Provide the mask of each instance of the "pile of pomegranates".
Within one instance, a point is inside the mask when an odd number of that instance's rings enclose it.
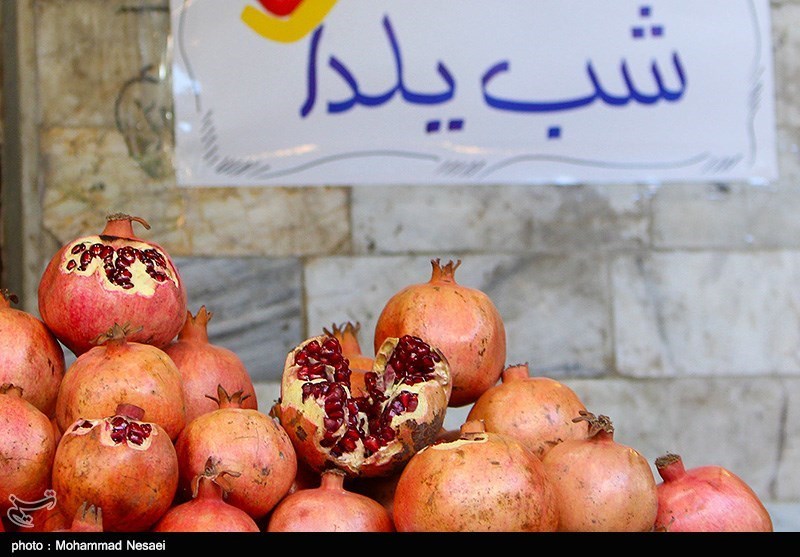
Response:
[[[432,276],[388,296],[368,343],[375,352],[362,353],[357,322],[335,325],[288,347],[277,401],[258,401],[248,369],[234,352],[209,341],[210,310],[187,308],[186,285],[166,249],[133,233],[133,223],[150,228],[143,219],[119,213],[109,216],[102,232],[73,239],[55,253],[39,285],[39,317],[13,307],[15,295],[3,290],[0,306],[0,532],[265,532],[295,531],[410,532],[569,531],[573,532],[772,531],[771,518],[753,490],[731,471],[711,465],[685,470],[680,456],[667,454],[651,463],[635,449],[615,441],[611,418],[588,410],[578,394],[561,381],[538,375],[525,364],[507,364],[506,330],[500,312],[486,292],[455,282],[455,271],[462,262],[432,260]],[[457,432],[443,429],[448,408],[469,406],[468,418]],[[77,358],[65,369],[64,346]]]

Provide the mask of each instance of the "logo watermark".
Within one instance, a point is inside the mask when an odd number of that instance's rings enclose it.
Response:
[[[6,514],[11,523],[17,526],[25,528],[31,528],[34,526],[33,521],[33,516],[27,513],[34,511],[43,509],[52,510],[57,502],[56,493],[53,489],[49,489],[44,492],[44,497],[34,501],[25,501],[12,494],[8,496],[13,506],[9,508]]]

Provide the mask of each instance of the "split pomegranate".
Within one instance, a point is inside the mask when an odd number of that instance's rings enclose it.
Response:
[[[78,509],[69,528],[63,528],[55,530],[57,532],[103,532],[102,513],[102,509],[85,501]]]
[[[655,530],[667,532],[773,532],[773,525],[769,513],[753,489],[742,479],[722,466],[709,465],[686,469],[680,455],[670,453],[655,459],[656,468],[663,481],[657,485],[658,495],[658,511],[655,522]]]
[[[56,338],[42,321],[30,313],[11,307],[11,303],[17,303],[17,296],[3,288],[0,292],[0,384],[9,383],[22,389],[24,398],[50,418],[54,415],[59,386],[65,371],[65,358],[63,350]]]
[[[65,516],[72,520],[84,502],[88,501],[102,510],[103,531],[136,532],[148,530],[170,508],[177,490],[179,473],[176,450],[166,431],[157,423],[142,421],[145,412],[135,405],[120,404],[115,413],[109,417],[97,419],[79,418],[65,430],[56,452],[52,477],[53,487],[58,496],[58,504]]]
[[[397,530],[401,532],[503,532],[523,531],[534,532],[555,531],[558,523],[555,494],[541,461],[520,442],[509,436],[486,431],[481,421],[474,420],[463,423],[459,440],[433,444],[417,453],[402,471],[394,492],[393,517]]]
[[[351,476],[372,476],[389,475],[401,468],[415,452],[433,441],[443,423],[451,387],[449,365],[441,352],[420,338],[406,335],[401,338],[388,338],[377,351],[373,370],[364,375],[368,395],[356,396],[351,392],[349,360],[343,356],[341,344],[334,336],[321,335],[306,340],[288,353],[281,384],[280,419],[301,459],[318,472],[332,467],[341,469]]]
[[[509,435],[519,440],[541,458],[553,446],[566,439],[578,439],[586,437],[586,424],[572,421],[586,407],[576,393],[564,384],[548,377],[533,377],[527,364],[515,364],[507,367],[501,375],[502,382],[488,389],[473,405],[468,415],[467,420],[478,419],[483,420],[487,431]]]
[[[657,494],[655,478],[647,461],[638,451],[614,440],[614,426],[607,416],[596,416],[590,412],[582,411],[574,420],[588,423],[587,436],[583,439],[567,439],[553,447],[543,456],[542,463],[555,488],[559,519],[559,530],[571,532],[643,532],[652,531],[657,511]]]
[[[183,325],[186,313],[187,297],[186,290],[176,267],[167,252],[159,245],[139,238],[134,233],[132,223],[136,222],[149,229],[149,224],[141,218],[119,213],[107,216],[107,224],[99,235],[82,236],[69,242],[60,248],[50,261],[41,278],[38,290],[39,311],[43,321],[59,340],[77,356],[94,347],[94,340],[107,331],[116,323],[130,323],[139,328],[131,337],[130,341],[151,344],[163,348],[174,338]]]
[[[181,373],[166,353],[157,347],[148,344],[130,341],[129,328],[116,324],[98,340],[98,345],[81,355],[72,363],[60,385],[56,408],[56,415],[59,426],[63,432],[78,418],[91,419],[102,418],[113,414],[119,404],[128,403],[143,408],[149,420],[163,427],[170,439],[175,439],[185,425],[185,408]]]
[[[50,477],[56,448],[54,432],[48,417],[32,404],[23,398],[24,393],[22,389],[10,384],[3,384],[0,388],[0,511],[3,516],[17,501],[30,502],[41,500],[50,486]]]
[[[448,359],[452,376],[452,392],[448,406],[459,407],[473,403],[479,396],[498,381],[506,362],[506,334],[503,320],[492,300],[483,291],[456,283],[454,275],[461,262],[450,261],[443,266],[438,259],[431,261],[433,269],[430,280],[425,283],[409,285],[396,293],[387,301],[377,320],[374,337],[375,352],[386,338],[410,335],[422,338],[442,351]]]
[[[382,505],[366,496],[347,490],[344,486],[345,472],[337,469],[329,469],[322,472],[320,487],[298,491],[288,496],[278,504],[270,517],[267,532],[394,532],[394,527],[390,516]]]
[[[374,358],[365,355],[362,351],[359,339],[359,334],[361,327],[360,323],[347,322],[342,325],[333,324],[330,330],[324,327],[323,331],[326,335],[335,337],[340,343],[343,356],[349,360],[351,393],[355,396],[363,396],[368,395],[365,382],[366,373],[371,372],[374,364]]]
[[[241,391],[250,395],[242,401],[242,408],[258,409],[256,393],[246,366],[236,353],[224,347],[210,343],[207,326],[213,315],[203,305],[195,316],[187,312],[185,323],[177,338],[164,349],[179,369],[182,377],[187,423],[199,415],[218,409],[219,405],[212,397],[216,394],[218,385],[222,385],[226,391],[231,393]]]
[[[192,480],[192,500],[173,506],[156,524],[152,530],[156,532],[261,532],[256,522],[244,511],[226,502],[225,499],[232,489],[228,476],[237,478],[240,474],[221,469],[217,460],[209,456],[204,472]]]
[[[176,442],[180,465],[180,499],[190,499],[192,492],[192,482],[195,477],[204,473],[209,455],[213,455],[218,462],[219,469],[237,475],[230,478],[231,489],[226,502],[245,511],[256,521],[262,519],[288,492],[295,478],[297,470],[297,456],[288,435],[272,417],[259,411],[242,407],[242,400],[249,395],[238,392],[229,394],[219,385],[216,410],[199,416],[190,422],[181,433]]]

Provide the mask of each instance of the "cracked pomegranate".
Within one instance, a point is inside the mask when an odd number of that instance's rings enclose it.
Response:
[[[151,344],[163,348],[174,338],[183,325],[186,313],[187,297],[186,290],[176,267],[166,251],[159,245],[142,239],[134,234],[132,223],[137,222],[149,229],[149,224],[140,218],[119,213],[108,216],[105,228],[99,235],[82,236],[62,246],[51,259],[41,278],[38,290],[39,311],[43,321],[58,339],[77,356],[93,348],[95,339],[117,323],[130,323],[135,327],[142,327],[128,340]]]
[[[413,454],[434,440],[442,426],[451,390],[450,367],[444,355],[435,347],[418,337],[406,335],[400,338],[388,338],[376,351],[373,369],[364,375],[366,395],[355,395],[351,387],[349,361],[342,353],[342,345],[334,336],[322,335],[306,340],[288,353],[283,373],[279,406],[280,421],[290,437],[300,458],[313,469],[320,472],[327,468],[339,468],[351,477],[388,475],[403,467]]]

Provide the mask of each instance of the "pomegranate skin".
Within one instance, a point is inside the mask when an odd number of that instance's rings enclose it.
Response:
[[[62,348],[53,334],[42,321],[30,313],[11,307],[11,302],[16,300],[15,296],[5,289],[0,291],[0,384],[10,383],[23,389],[23,398],[32,404],[50,418],[54,415],[58,389],[65,371],[65,356]]]
[[[79,418],[93,419],[113,415],[118,405],[124,403],[134,404],[144,409],[147,419],[162,426],[172,440],[176,438],[185,425],[185,407],[181,373],[165,352],[149,344],[129,341],[127,331],[115,326],[107,334],[109,338],[105,343],[95,347],[77,358],[68,369],[60,386],[56,407],[56,417],[59,428],[63,431]]]
[[[721,466],[709,465],[686,469],[679,455],[667,454],[655,460],[656,468],[663,481],[658,484],[658,511],[655,522],[655,530],[662,532],[773,532],[773,526],[769,513],[755,492],[738,476]]]
[[[448,406],[461,407],[473,403],[486,390],[498,382],[506,362],[506,332],[502,317],[491,299],[483,291],[458,284],[453,277],[460,261],[440,265],[440,260],[431,260],[433,270],[429,282],[410,285],[395,293],[386,303],[377,320],[374,335],[375,352],[387,337],[400,337],[406,334],[417,336],[440,349],[450,363],[453,384]]]
[[[403,470],[395,487],[392,516],[398,532],[555,532],[558,522],[557,507],[553,487],[539,459],[520,442],[510,436],[486,432],[480,420],[466,421],[461,427],[461,436],[457,440],[430,445],[416,454]]]
[[[252,381],[246,366],[236,353],[224,347],[210,343],[206,326],[214,314],[202,306],[195,316],[187,311],[186,321],[177,338],[163,350],[171,358],[181,373],[186,411],[186,424],[199,415],[219,409],[219,404],[212,398],[217,394],[219,384],[229,393],[241,391],[249,396],[242,401],[242,408],[258,409],[258,401]]]
[[[589,433],[585,439],[570,439],[557,444],[542,459],[546,473],[555,487],[559,518],[559,531],[574,532],[652,532],[658,507],[656,482],[649,464],[639,452],[614,440],[612,424],[606,416],[596,416],[584,411],[580,415],[590,423]]]
[[[50,421],[40,410],[23,398],[21,389],[9,384],[0,385],[0,466],[0,512],[3,516],[12,506],[12,497],[21,501],[36,501],[42,499],[50,486],[50,477],[56,450],[55,437]]]
[[[57,338],[77,356],[93,348],[95,339],[107,331],[116,323],[128,323],[141,328],[128,340],[150,344],[163,348],[174,338],[183,325],[187,308],[187,296],[185,286],[171,258],[161,245],[140,239],[133,231],[132,222],[136,221],[149,228],[148,224],[140,218],[122,214],[108,215],[106,226],[100,234],[80,237],[67,243],[56,252],[43,273],[38,288],[39,312],[44,322]],[[159,255],[157,260],[150,258],[152,268],[166,278],[156,280],[147,275],[145,262],[138,257],[126,268],[132,275],[132,287],[124,287],[109,281],[100,258],[94,258],[83,271],[77,264],[81,255],[72,251],[80,249],[86,250],[95,243],[113,247],[112,261],[118,261],[119,249],[128,246],[136,249],[140,254],[150,249]]]
[[[552,447],[566,439],[586,438],[586,425],[572,420],[586,407],[576,393],[563,383],[547,377],[532,377],[527,363],[507,366],[501,377],[502,382],[488,389],[473,405],[468,415],[467,420],[483,419],[487,431],[509,435],[519,440],[541,459]]]
[[[343,484],[346,475],[341,470],[329,469],[322,473],[320,487],[300,490],[286,497],[275,509],[270,517],[267,532],[395,532],[391,518],[384,506],[366,496],[347,490]]]

